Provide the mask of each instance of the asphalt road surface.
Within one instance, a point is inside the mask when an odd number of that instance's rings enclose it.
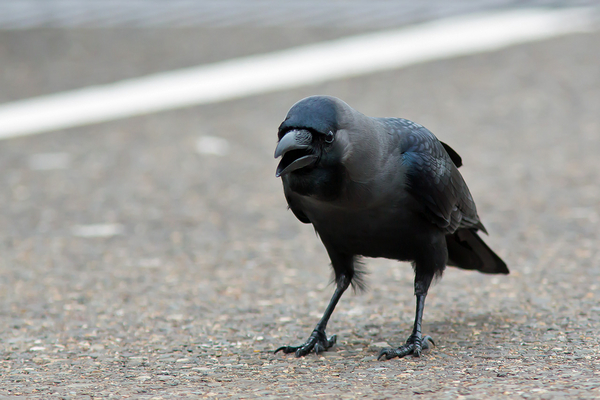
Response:
[[[316,397],[321,398],[600,398],[600,116],[600,33],[572,35],[495,52],[464,57],[217,104],[194,107],[0,142],[0,396],[46,398]],[[403,344],[412,326],[414,303],[410,264],[367,259],[369,292],[344,295],[327,329],[339,339],[332,351],[299,359],[272,352],[281,345],[303,343],[320,317],[333,291],[328,257],[311,227],[300,224],[286,207],[273,156],[277,127],[294,101],[313,94],[333,94],[369,116],[402,116],[423,124],[459,152],[465,162],[461,170],[478,205],[479,214],[491,235],[484,240],[510,265],[510,276],[490,276],[449,268],[427,297],[423,329],[438,345],[422,357],[376,361],[378,348]],[[6,101],[337,37],[357,32],[348,28],[196,28],[178,29],[137,29],[0,31],[0,101]]]

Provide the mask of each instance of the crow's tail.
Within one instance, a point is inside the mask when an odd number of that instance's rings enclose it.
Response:
[[[484,273],[495,274],[508,274],[509,270],[503,260],[498,257],[482,240],[473,229],[458,229],[455,233],[446,236],[448,252],[448,265],[470,270],[477,270]]]

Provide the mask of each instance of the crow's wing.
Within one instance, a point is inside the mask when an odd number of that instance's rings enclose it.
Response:
[[[441,141],[440,142],[446,151],[457,168],[461,167],[462,165],[462,159],[455,150],[445,143]]]
[[[485,230],[478,217],[475,204],[465,182],[456,165],[460,165],[460,157],[454,152],[452,159],[444,146],[430,131],[420,125],[404,119],[391,119],[387,121],[394,133],[400,135],[402,162],[407,168],[407,190],[420,202],[425,205],[425,213],[428,218],[447,233],[452,233],[459,228],[472,228]]]

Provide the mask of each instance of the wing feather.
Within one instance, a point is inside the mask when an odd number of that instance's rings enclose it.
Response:
[[[429,130],[418,124],[404,119],[388,119],[388,123],[393,132],[400,135],[400,141],[402,161],[407,167],[407,178],[408,191],[420,202],[425,205],[425,213],[428,218],[447,233],[452,233],[461,228],[472,228],[485,230],[478,217],[475,204],[464,180],[457,167],[460,163],[460,158],[457,153],[453,151],[452,158],[446,149],[450,147],[442,144]]]

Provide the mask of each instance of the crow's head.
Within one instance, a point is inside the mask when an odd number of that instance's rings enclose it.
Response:
[[[339,137],[338,132],[340,128],[340,114],[343,110],[344,103],[335,98],[326,96],[313,96],[304,99],[295,104],[288,113],[286,118],[279,128],[278,135],[279,141],[275,151],[275,158],[283,157],[277,168],[276,175],[281,176],[293,173],[300,174],[306,174],[315,169],[330,167],[340,162],[343,150],[338,141]]]
[[[279,141],[275,151],[275,158],[282,157],[275,174],[282,177],[284,186],[301,195],[308,195],[325,200],[331,200],[339,196],[349,182],[362,182],[371,178],[377,166],[378,156],[377,152],[379,140],[374,120],[356,111],[340,99],[328,96],[314,96],[303,99],[291,107],[278,132]]]

